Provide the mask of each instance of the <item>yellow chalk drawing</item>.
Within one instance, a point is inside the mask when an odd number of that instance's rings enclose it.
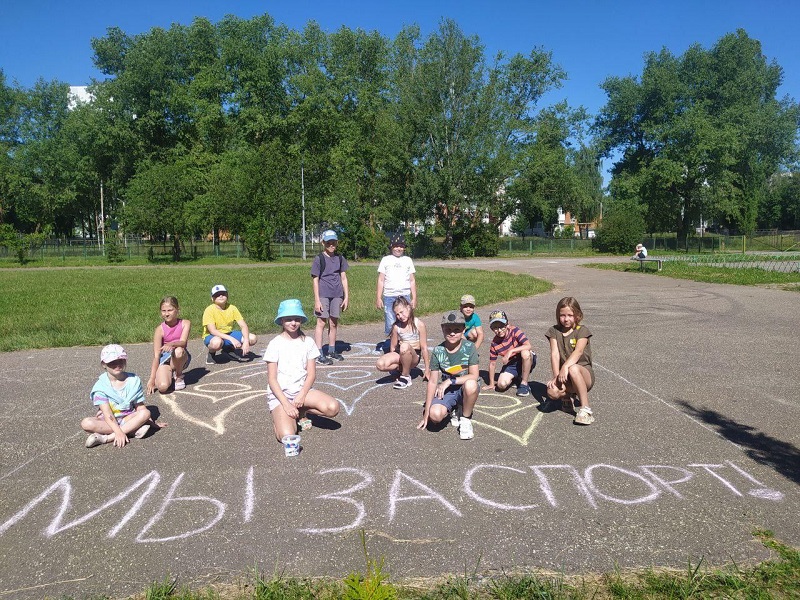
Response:
[[[543,413],[528,399],[523,400],[519,398],[491,392],[482,392],[479,396],[477,404],[472,415],[481,415],[480,419],[473,418],[473,424],[498,432],[511,438],[523,446],[527,446],[533,432],[543,418]],[[528,427],[521,433],[516,433],[500,426],[508,419],[520,415],[506,426],[520,423],[520,417],[525,417],[521,425]],[[532,420],[528,423],[529,413],[534,412]]]

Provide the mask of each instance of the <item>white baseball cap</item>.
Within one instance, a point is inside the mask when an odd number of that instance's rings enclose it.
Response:
[[[108,344],[101,351],[101,362],[105,364],[121,359],[127,359],[127,354],[125,350],[121,345],[115,344]]]
[[[223,292],[227,294],[228,292],[225,286],[220,284],[216,285],[211,288],[211,294],[212,298],[217,294]]]

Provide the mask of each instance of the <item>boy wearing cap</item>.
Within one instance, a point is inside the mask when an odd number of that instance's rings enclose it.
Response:
[[[412,309],[417,309],[417,293],[415,277],[415,269],[412,259],[404,254],[406,244],[403,234],[395,234],[392,238],[390,244],[390,254],[383,257],[378,268],[378,277],[376,299],[376,308],[384,310],[385,322],[385,336],[390,336],[395,319],[395,315],[393,311],[393,305],[396,298],[403,296],[410,302]]]
[[[104,347],[101,352],[101,364],[104,370],[90,392],[90,397],[97,410],[96,416],[84,418],[81,422],[81,428],[90,434],[86,439],[85,446],[91,448],[102,444],[114,442],[114,446],[121,448],[129,442],[128,436],[132,435],[136,438],[143,438],[152,424],[150,411],[145,407],[145,396],[140,378],[132,373],[126,372],[127,354],[122,346],[113,343]]]
[[[473,343],[464,338],[464,318],[460,311],[451,311],[443,315],[441,323],[444,341],[432,350],[430,364],[430,372],[440,371],[441,375],[438,382],[436,377],[431,376],[428,381],[423,417],[417,429],[425,429],[429,421],[439,423],[451,415],[451,423],[458,427],[460,440],[468,440],[474,438],[474,431],[471,419],[480,389],[478,382],[479,375],[478,354]],[[461,415],[456,422],[459,404],[461,408]]]
[[[249,332],[249,328],[237,307],[228,303],[228,292],[224,285],[219,284],[212,287],[211,292],[212,303],[205,310],[202,318],[204,343],[210,350],[205,364],[213,364],[217,353],[221,350],[229,351],[235,349],[240,349],[243,357],[249,353],[251,346],[257,342],[257,336]],[[238,324],[239,330],[233,330]]]
[[[484,339],[484,333],[482,327],[482,321],[475,311],[475,297],[469,294],[466,294],[461,297],[460,304],[461,313],[464,315],[465,325],[464,337],[475,344],[476,350],[479,349]]]
[[[334,359],[341,361],[345,358],[336,351],[336,345],[338,322],[341,313],[347,309],[349,298],[349,290],[346,272],[348,268],[347,260],[337,252],[338,242],[338,236],[334,230],[326,230],[322,235],[323,252],[317,255],[312,263],[311,273],[315,302],[314,313],[317,318],[315,333],[315,341],[320,352],[317,363],[323,365],[331,365]],[[322,338],[326,325],[328,329],[328,351],[327,357],[323,351]]]
[[[487,389],[496,389],[501,392],[507,390],[515,380],[518,381],[516,396],[528,396],[530,392],[528,378],[536,363],[536,354],[532,351],[530,342],[524,332],[516,326],[509,325],[505,311],[495,310],[490,313],[490,327],[495,335],[490,344],[488,379]],[[494,377],[498,359],[502,357],[503,367],[495,384]]]

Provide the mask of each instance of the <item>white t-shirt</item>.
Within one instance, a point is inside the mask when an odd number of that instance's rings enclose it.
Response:
[[[384,284],[383,295],[391,297],[404,296],[410,295],[411,291],[410,277],[415,271],[412,259],[405,255],[398,257],[390,254],[383,257],[378,268],[378,273],[383,273],[385,277]]]
[[[316,359],[320,354],[313,337],[307,335],[293,339],[286,337],[281,333],[270,341],[264,354],[263,361],[277,363],[277,379],[282,391],[286,394],[295,395],[299,392],[305,381],[307,374],[307,361]],[[267,391],[268,395],[272,393],[268,386]]]

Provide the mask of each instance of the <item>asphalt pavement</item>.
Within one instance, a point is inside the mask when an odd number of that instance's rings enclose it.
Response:
[[[397,390],[374,368],[382,323],[340,327],[345,361],[319,369],[316,387],[337,397],[342,408],[336,420],[315,419],[313,429],[303,433],[301,455],[288,459],[274,438],[265,399],[266,375],[263,362],[230,360],[207,366],[201,340],[190,341],[193,359],[183,392],[148,396],[148,404],[165,427],[119,450],[109,445],[86,450],[78,421],[92,412],[88,392],[99,373],[99,348],[70,348],[0,354],[0,598],[103,594],[120,597],[143,590],[150,582],[177,575],[180,584],[235,582],[254,566],[267,575],[340,576],[365,567],[359,532],[365,531],[370,556],[385,559],[385,569],[395,580],[456,574],[544,569],[576,573],[651,566],[680,568],[703,559],[705,565],[757,562],[771,556],[751,532],[768,528],[789,545],[800,546],[800,443],[796,330],[800,293],[772,289],[720,285],[580,267],[589,259],[539,259],[448,262],[454,267],[527,273],[554,282],[554,291],[496,306],[477,305],[485,323],[492,308],[503,308],[528,335],[539,357],[529,398],[516,398],[514,391],[481,393],[474,418],[475,439],[461,442],[454,427],[417,431],[425,387],[418,372],[407,390]],[[597,422],[587,427],[575,425],[568,413],[541,411],[544,383],[550,376],[544,332],[555,320],[556,300],[567,295],[578,297],[591,332],[597,382],[590,396]],[[150,345],[128,345],[130,369],[147,378]],[[440,342],[439,315],[426,315],[430,346]],[[481,350],[481,370],[488,365],[488,342]],[[467,285],[479,272],[464,275],[464,293],[474,292]],[[270,337],[265,335],[253,351],[262,354]]]

